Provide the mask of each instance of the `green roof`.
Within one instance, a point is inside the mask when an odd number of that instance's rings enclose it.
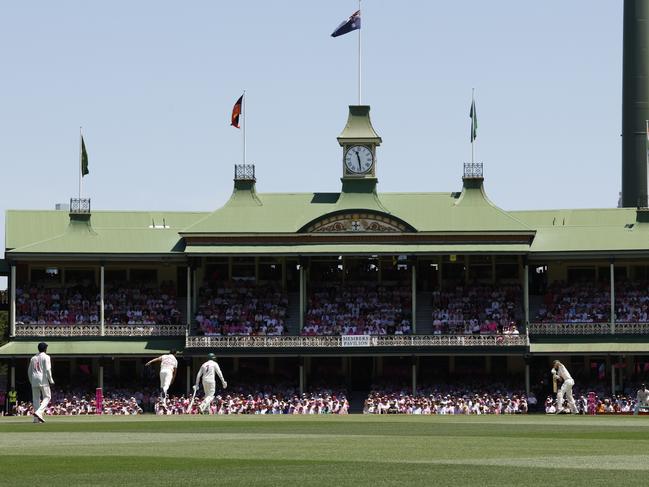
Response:
[[[295,233],[311,222],[328,214],[356,210],[369,210],[384,213],[403,220],[420,232],[517,232],[534,233],[531,228],[489,201],[481,187],[465,189],[462,193],[363,193],[298,193],[258,194],[253,191],[236,190],[224,206],[182,232],[188,234],[238,233]]]
[[[154,356],[167,352],[173,348],[179,350],[184,348],[184,338],[153,338],[137,340],[58,340],[48,339],[48,353],[54,357],[59,356],[95,356],[99,355],[114,356],[125,355]],[[15,340],[0,347],[0,356],[9,357],[18,357],[31,356],[37,353],[37,344],[44,340],[32,341]]]
[[[136,212],[114,211],[93,211],[89,224],[81,220],[72,220],[67,212],[60,211],[10,210],[6,213],[6,248],[11,250],[7,254],[24,253],[35,254],[58,253],[132,254],[165,254],[184,251],[184,247],[178,231],[203,217],[206,213],[184,212]]]
[[[538,231],[530,249],[533,254],[550,253],[626,252],[649,252],[649,223],[640,223],[636,221],[636,210],[631,208],[607,209],[548,210],[542,211],[514,211],[509,213]]]

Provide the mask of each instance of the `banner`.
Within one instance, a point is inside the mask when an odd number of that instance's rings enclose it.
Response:
[[[367,335],[341,335],[341,347],[369,347],[371,344],[371,336]]]

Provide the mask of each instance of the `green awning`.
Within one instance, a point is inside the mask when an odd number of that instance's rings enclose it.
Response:
[[[604,354],[611,353],[649,353],[649,342],[635,341],[631,342],[586,342],[538,343],[530,343],[530,353],[585,353],[600,353]]]
[[[37,353],[37,346],[39,342],[44,341],[48,342],[48,354],[55,356],[150,356],[159,355],[168,351],[173,348],[180,350],[184,349],[184,337],[182,338],[158,338],[134,340],[53,340],[49,339],[24,341],[18,340],[10,342],[0,348],[0,357],[28,357]]]

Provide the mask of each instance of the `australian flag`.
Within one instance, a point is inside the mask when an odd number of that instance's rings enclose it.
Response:
[[[340,24],[331,35],[333,37],[337,37],[346,34],[350,32],[361,28],[361,14],[360,9],[347,19]]]

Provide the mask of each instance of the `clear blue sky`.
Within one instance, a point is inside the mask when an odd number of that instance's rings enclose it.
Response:
[[[339,191],[342,153],[335,139],[345,124],[348,105],[356,103],[356,33],[333,39],[331,31],[358,7],[354,0],[312,2],[244,0],[234,2],[118,1],[64,1],[5,2],[0,23],[0,156],[2,171],[0,237],[4,242],[4,209],[49,209],[78,193],[78,126],[83,125],[90,159],[90,173],[83,186],[95,209],[214,210],[223,204],[231,193],[233,165],[241,160],[241,133],[228,125],[231,107],[244,88],[248,93],[248,160],[256,164],[258,192]],[[477,156],[485,164],[486,188],[491,199],[504,209],[612,207],[617,203],[620,181],[622,2],[606,0],[545,0],[541,3],[506,0],[403,1],[363,0],[363,102],[371,105],[374,126],[383,138],[377,166],[380,191],[457,191],[461,184],[462,163],[470,158],[468,114],[472,87],[476,87],[479,122]]]

